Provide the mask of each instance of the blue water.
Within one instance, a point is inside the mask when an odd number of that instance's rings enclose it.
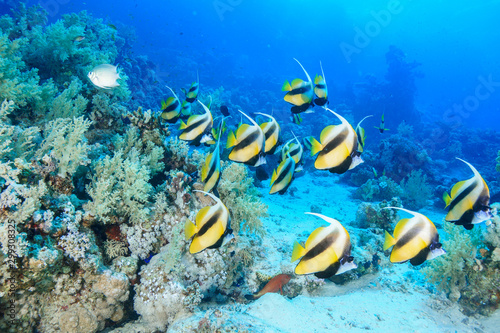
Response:
[[[85,10],[116,28],[119,35],[126,38],[128,47],[121,50],[116,65],[126,69],[139,57],[146,56],[153,75],[139,77],[136,67],[129,75],[132,99],[122,102],[132,111],[141,105],[159,112],[161,101],[170,95],[167,85],[178,91],[189,86],[199,76],[201,94],[223,87],[232,93],[231,99],[220,102],[228,106],[233,117],[226,121],[233,130],[241,118],[235,109],[240,108],[250,115],[256,112],[272,113],[281,125],[284,142],[292,138],[292,131],[301,138],[312,135],[317,138],[326,125],[339,123],[334,116],[315,105],[312,113],[302,114],[303,124],[292,124],[289,104],[284,101],[283,82],[306,77],[294,58],[299,60],[312,77],[321,73],[321,61],[329,91],[329,107],[346,116],[353,127],[366,116],[373,115],[362,123],[367,135],[363,164],[334,180],[353,192],[369,179],[386,175],[398,183],[409,176],[412,170],[422,169],[432,190],[425,208],[444,217],[442,194],[457,182],[471,177],[470,169],[454,157],[460,157],[474,165],[491,188],[491,202],[500,201],[500,184],[495,160],[500,147],[500,23],[500,1],[442,1],[432,0],[338,1],[324,0],[252,1],[248,0],[170,1],[135,0],[109,1],[42,0],[23,2],[28,6],[38,4],[48,12],[48,24],[54,23],[64,15]],[[305,173],[313,180],[332,181],[328,172],[314,170],[312,157],[304,157]],[[268,156],[268,164],[261,169],[270,175],[277,164],[277,157]],[[0,1],[1,14],[8,14],[17,1]],[[77,175],[82,193],[90,177]],[[381,134],[375,127],[380,125],[382,115],[389,130]],[[157,253],[153,251],[139,265],[146,265]],[[168,176],[161,175],[149,182],[164,182]],[[112,153],[114,148],[103,148],[98,153]],[[267,180],[255,183],[263,188],[269,184]],[[177,126],[171,126],[172,136],[178,135]],[[80,193],[82,202],[90,198],[87,194]],[[428,159],[419,159],[422,152],[428,154]],[[237,285],[245,286],[243,275]],[[404,131],[403,126],[412,126],[412,131]],[[255,169],[251,168],[250,176],[256,176]],[[203,152],[213,149],[201,146]],[[301,230],[303,236],[312,230]],[[356,177],[363,178],[363,182],[357,183]],[[133,85],[140,79],[143,85]],[[226,149],[222,159],[228,159]],[[342,204],[333,199],[332,205]],[[125,132],[126,124],[118,131]]]
[[[466,116],[468,126],[498,129],[498,113],[500,102],[500,84],[496,84],[478,103],[465,100],[469,96],[475,96],[477,87],[482,83],[481,77],[491,76],[493,82],[500,82],[499,52],[500,24],[497,17],[500,7],[499,1],[480,1],[472,4],[468,1],[335,1],[265,1],[228,0],[208,1],[82,1],[48,0],[38,2],[48,10],[53,22],[65,13],[86,10],[98,17],[133,27],[137,35],[137,40],[133,47],[136,54],[146,54],[158,67],[159,76],[169,82],[169,76],[186,76],[190,82],[194,70],[199,69],[201,82],[213,86],[238,87],[255,78],[258,83],[252,81],[254,88],[275,91],[281,86],[282,81],[290,76],[303,74],[291,58],[296,57],[308,68],[318,68],[318,61],[322,61],[329,85],[341,89],[346,84],[366,81],[366,75],[372,75],[383,81],[386,70],[385,54],[392,44],[404,51],[409,59],[422,63],[420,70],[424,76],[416,81],[417,91],[415,103],[420,112],[435,121],[456,104],[469,103],[470,116]],[[191,68],[176,68],[176,56],[195,61]],[[342,46],[351,45],[356,51],[342,51]],[[359,38],[359,31],[366,33],[365,38]],[[284,104],[277,101],[271,101],[277,107]]]

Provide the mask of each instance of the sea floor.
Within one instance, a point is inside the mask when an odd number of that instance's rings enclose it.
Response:
[[[233,305],[206,304],[190,317],[180,318],[169,328],[168,332],[210,332],[210,327],[223,327],[222,331],[239,332],[367,332],[497,332],[500,325],[500,311],[489,317],[468,317],[461,313],[458,304],[452,302],[425,282],[424,273],[407,263],[397,265],[389,263],[375,273],[365,275],[356,280],[340,285],[327,281],[311,294],[298,296],[291,299],[276,293],[269,293],[250,303]],[[337,176],[326,173],[313,172],[295,179],[287,193],[283,195],[268,195],[267,180],[262,186],[263,201],[269,205],[269,217],[263,220],[267,233],[263,239],[265,252],[256,259],[256,264],[260,269],[277,274],[284,270],[292,270],[296,263],[290,263],[291,250],[295,239],[303,240],[317,227],[326,225],[325,221],[313,216],[305,215],[304,212],[319,211],[324,215],[338,219],[349,231],[349,225],[355,220],[357,208],[361,201],[350,198],[354,189],[339,183]],[[444,213],[430,209],[422,212],[432,219],[442,220]]]

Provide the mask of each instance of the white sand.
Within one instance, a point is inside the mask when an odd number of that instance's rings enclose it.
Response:
[[[458,305],[447,300],[442,293],[434,294],[429,292],[424,281],[422,272],[413,268],[408,264],[393,265],[389,264],[378,272],[340,286],[328,281],[311,296],[302,295],[292,299],[276,294],[267,294],[255,301],[245,305],[209,306],[189,318],[178,321],[169,331],[180,332],[196,331],[200,320],[204,315],[226,325],[231,331],[246,332],[363,332],[367,331],[380,332],[497,332],[500,325],[500,315],[498,311],[493,317],[475,319],[464,316],[459,310]],[[355,218],[359,201],[351,199],[350,194],[354,189],[338,184],[338,177],[327,172],[314,172],[295,179],[289,191],[285,195],[267,195],[268,187],[261,189],[265,201],[269,206],[269,218],[263,220],[268,233],[263,240],[264,255],[256,260],[257,270],[274,274],[293,269],[296,263],[290,263],[291,249],[295,239],[303,241],[317,227],[327,225],[324,221],[316,217],[303,214],[312,210],[311,205],[319,207],[322,214],[338,219],[349,231],[349,225]],[[442,219],[445,212],[431,210],[424,211],[432,219]],[[262,186],[268,186],[267,180]]]

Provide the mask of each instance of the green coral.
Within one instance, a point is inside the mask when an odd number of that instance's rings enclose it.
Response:
[[[386,176],[380,176],[382,177],[367,180],[362,186],[358,188],[354,194],[354,197],[362,199],[364,201],[375,201],[390,200],[394,197],[398,197],[402,194],[402,190],[399,185],[390,178]]]
[[[427,177],[422,170],[412,170],[408,177],[402,180],[400,184],[403,191],[401,197],[406,207],[413,210],[418,210],[422,208],[427,206],[428,202],[432,195],[432,188],[427,181]]]
[[[87,187],[87,192],[93,200],[83,205],[87,214],[105,223],[111,222],[114,216],[129,218],[131,223],[139,223],[142,221],[147,220],[150,212],[147,204],[153,189],[149,182],[151,172],[147,166],[141,163],[140,155],[136,148],[132,148],[126,157],[122,149],[115,152],[112,158],[108,156],[95,164],[94,169],[94,175],[91,183]]]
[[[237,235],[241,230],[263,236],[265,232],[260,218],[267,217],[267,212],[268,206],[264,204],[258,196],[259,192],[253,184],[253,179],[249,176],[247,167],[244,164],[231,162],[223,162],[221,179],[218,188],[221,199],[231,212],[231,226]]]
[[[481,232],[478,227],[466,232],[462,227],[447,222],[444,228],[448,238],[443,243],[443,247],[447,253],[429,262],[428,266],[423,271],[431,283],[435,284],[438,289],[444,291],[450,299],[459,303],[468,315],[479,313],[485,315],[491,314],[498,306],[500,302],[498,295],[500,294],[500,262],[496,261],[491,251],[486,250],[482,241]],[[488,227],[487,233],[495,233],[499,231],[493,227]]]

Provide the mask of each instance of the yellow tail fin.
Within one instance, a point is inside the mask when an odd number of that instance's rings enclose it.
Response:
[[[386,230],[385,232],[385,239],[383,247],[384,251],[393,246],[396,242],[396,241]]]
[[[311,146],[311,156],[317,155],[316,154],[320,151],[321,151],[323,147],[322,147],[321,143],[316,140],[315,138],[311,138],[310,140]]]
[[[183,130],[183,129],[187,128],[187,124],[182,121],[181,122],[181,123],[179,127],[179,130]]]
[[[295,240],[292,255],[291,262],[293,262],[297,260],[305,255],[305,248],[296,241]]]
[[[229,131],[228,136],[226,147],[226,148],[230,148],[236,145],[237,141],[235,135],[233,131]]]
[[[444,192],[443,195],[443,199],[446,205],[445,208],[448,207],[449,203],[450,205],[451,199],[450,195],[446,192]]]
[[[190,239],[192,236],[198,232],[196,225],[191,221],[188,219],[186,219],[185,228],[185,235],[186,239]]]
[[[289,82],[287,81],[289,80],[286,80],[283,85],[282,87],[282,91],[291,91],[292,89],[292,88]]]

